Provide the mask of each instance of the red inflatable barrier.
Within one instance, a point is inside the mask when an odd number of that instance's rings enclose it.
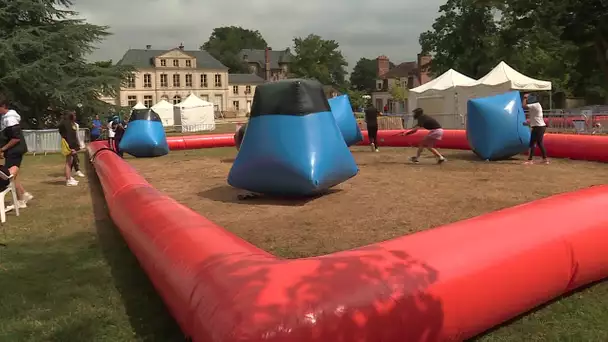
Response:
[[[608,162],[608,137],[599,135],[557,134],[546,134],[544,140],[549,157],[594,161]],[[171,137],[167,138],[170,150],[179,150],[234,146],[234,134],[218,134],[214,135]],[[405,131],[396,130],[378,131],[379,146],[406,147],[415,147],[426,133],[421,131],[409,136],[399,134]],[[466,130],[445,130],[443,138],[436,146],[440,148],[466,150],[470,149],[466,136]],[[364,140],[359,145],[369,145],[367,131],[363,131]]]
[[[608,186],[594,187],[537,201],[388,241],[320,257],[291,260],[279,259],[237,237],[152,187],[126,162],[104,147],[104,142],[94,142],[89,147],[113,220],[185,334],[200,342],[246,342],[362,341],[371,342],[462,341],[573,289],[608,276],[608,215],[604,209],[608,204]],[[556,137],[551,146],[555,155],[583,150],[599,159],[607,159],[599,154],[600,144],[585,146],[591,137],[574,141]],[[225,146],[232,134],[203,137],[169,138],[171,148],[191,146]],[[399,137],[393,132],[382,131],[379,136],[387,144],[407,147],[421,136]],[[442,147],[465,148],[466,139],[463,131],[447,131]],[[581,148],[557,151],[570,143]]]

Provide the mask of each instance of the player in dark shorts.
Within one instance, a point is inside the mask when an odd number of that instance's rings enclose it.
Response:
[[[413,112],[415,121],[417,119],[417,124],[410,130],[403,135],[410,135],[416,133],[421,128],[428,130],[428,134],[424,137],[419,145],[416,156],[411,157],[411,161],[418,164],[420,156],[425,148],[429,150],[437,159],[437,163],[440,164],[446,161],[446,158],[441,155],[435,147],[436,143],[442,139],[443,135],[443,130],[440,124],[433,118],[425,114],[421,108],[416,108]]]
[[[28,152],[27,147],[20,124],[21,118],[19,114],[14,110],[9,109],[9,102],[0,94],[0,102],[1,128],[2,129],[1,136],[0,157],[4,158],[4,165],[14,177],[14,182],[17,190],[18,204],[19,208],[26,208],[29,201],[34,197],[24,189],[20,181],[19,174],[24,155]]]
[[[369,140],[372,151],[378,152],[379,151],[377,142],[378,122],[379,111],[374,107],[370,104],[365,110],[365,119],[367,127],[368,135]]]
[[[247,123],[244,123],[235,134],[234,136],[235,144],[237,151],[240,150],[240,147],[242,143],[245,133],[247,127]]]
[[[114,142],[115,147],[115,151],[120,157],[124,157],[124,152],[121,151],[119,146],[121,141],[123,137],[124,136],[126,123],[118,118],[117,116],[113,121],[112,124],[112,129],[113,129],[115,133]]]

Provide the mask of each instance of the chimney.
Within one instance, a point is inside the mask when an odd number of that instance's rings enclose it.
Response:
[[[270,52],[272,49],[273,48],[267,47],[265,51],[265,80],[268,81],[271,79],[270,59]]]
[[[377,60],[377,77],[379,78],[381,77],[389,71],[390,67],[390,62],[388,57],[383,55],[378,57],[377,56],[376,62]]]
[[[431,80],[430,73],[430,65],[432,61],[432,57],[428,55],[417,54],[417,67],[419,83],[421,85],[427,83]]]
[[[183,51],[184,50],[184,46],[182,42],[181,44],[180,42],[179,49]]]
[[[152,45],[146,45],[146,50],[150,50],[152,47]]]

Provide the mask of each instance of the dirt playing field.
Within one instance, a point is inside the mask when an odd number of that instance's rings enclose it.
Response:
[[[522,165],[523,159],[489,163],[480,161],[469,151],[457,151],[443,150],[449,162],[440,166],[427,154],[418,165],[408,163],[408,157],[414,154],[414,149],[386,148],[379,153],[372,153],[366,148],[352,148],[361,172],[352,179],[338,186],[329,194],[312,200],[299,202],[262,199],[240,201],[236,198],[240,191],[227,185],[226,179],[236,152],[234,148],[171,152],[169,156],[156,159],[128,159],[146,179],[160,190],[257,246],[281,257],[294,258],[324,254],[352,248],[449,223],[556,194],[605,183],[608,175],[608,164],[553,159],[550,165]]]

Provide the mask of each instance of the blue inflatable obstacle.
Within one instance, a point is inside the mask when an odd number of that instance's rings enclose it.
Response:
[[[358,168],[352,155],[346,144],[332,113],[327,99],[319,82],[310,80],[290,79],[264,84],[256,87],[248,125],[239,152],[228,175],[228,183],[234,187],[258,193],[276,196],[308,196],[318,194],[358,174]]]
[[[119,149],[135,157],[155,157],[165,155],[169,153],[169,148],[167,143],[165,131],[159,115],[151,109],[134,109],[131,114],[126,131],[119,145]]]
[[[526,119],[523,109],[519,92],[513,91],[502,94],[483,98],[468,100],[467,107],[468,115],[466,129],[468,141],[472,150],[481,158],[485,160],[494,160],[505,159],[521,153],[527,150],[530,139],[530,130],[524,123]]]
[[[332,113],[344,139],[348,147],[351,146],[363,140],[362,134],[354,114],[352,110],[352,106],[347,95],[341,95],[328,100]]]

